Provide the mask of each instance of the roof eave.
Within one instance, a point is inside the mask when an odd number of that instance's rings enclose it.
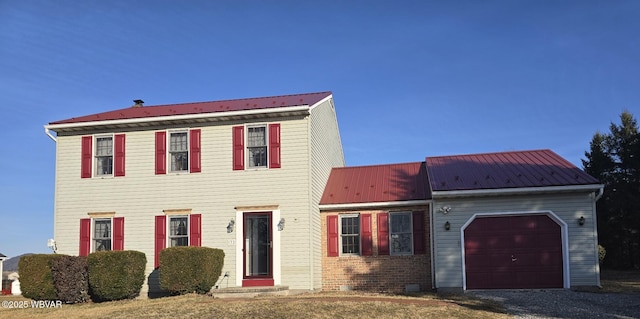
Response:
[[[320,204],[318,208],[322,211],[324,210],[326,211],[354,209],[381,208],[395,207],[414,206],[427,205],[431,203],[431,200],[409,200],[405,201],[376,202],[356,203],[327,204]]]
[[[534,187],[512,188],[490,189],[464,190],[442,191],[432,191],[432,199],[455,198],[467,197],[488,196],[516,195],[525,194],[540,194],[549,193],[580,192],[600,190],[604,188],[604,184],[587,184],[583,185],[570,185],[556,186]]]
[[[306,105],[293,106],[264,109],[258,109],[235,111],[192,114],[152,117],[98,121],[72,123],[50,124],[44,126],[46,129],[58,132],[79,131],[88,129],[118,127],[141,127],[170,122],[191,122],[195,123],[202,122],[208,122],[266,117],[285,116],[308,115],[310,108],[307,104]]]

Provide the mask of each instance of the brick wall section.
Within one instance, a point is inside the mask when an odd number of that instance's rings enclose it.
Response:
[[[348,289],[378,292],[403,292],[408,284],[418,284],[421,291],[431,290],[432,286],[431,279],[431,271],[429,209],[425,206],[383,211],[379,210],[366,210],[331,212],[322,212],[322,290],[340,290],[349,287]],[[379,256],[377,244],[377,213],[394,212],[395,211],[425,211],[425,241],[428,253],[412,256]],[[373,246],[373,256],[349,256],[327,257],[327,216],[352,213],[372,214]]]

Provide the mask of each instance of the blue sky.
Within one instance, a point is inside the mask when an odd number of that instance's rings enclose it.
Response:
[[[143,99],[147,105],[205,101],[333,90],[347,165],[421,161],[426,156],[550,148],[579,167],[595,131],[605,132],[625,108],[638,117],[640,113],[640,1],[128,1],[41,1],[0,0],[0,124],[6,130],[0,136],[3,147],[0,165],[0,252],[10,257],[29,252],[49,252],[45,242],[53,236],[53,214],[55,143],[44,134],[43,125],[58,120],[131,106],[133,99]]]

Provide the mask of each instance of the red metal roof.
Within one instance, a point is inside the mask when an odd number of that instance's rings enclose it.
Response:
[[[392,164],[368,166],[333,168],[324,191],[320,204],[324,205],[331,204],[386,202],[417,200],[425,200],[431,197],[428,188],[426,170],[424,161],[414,163]]]
[[[319,92],[313,93],[279,96],[254,98],[192,103],[135,107],[129,107],[122,109],[95,114],[68,119],[49,123],[50,124],[60,124],[114,120],[182,115],[237,111],[257,109],[266,109],[291,106],[311,106],[332,94],[331,92]]]
[[[426,162],[430,186],[433,191],[472,190],[528,187],[561,186],[593,184],[600,184],[597,180],[550,150],[534,150],[530,151],[520,151],[433,157],[427,157]]]

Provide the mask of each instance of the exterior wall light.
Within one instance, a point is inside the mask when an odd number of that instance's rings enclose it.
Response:
[[[284,230],[285,224],[285,219],[283,218],[281,218],[278,223],[277,226],[279,231],[280,231]]]
[[[583,226],[585,224],[585,220],[584,216],[581,216],[578,220],[578,224],[581,226]]]
[[[232,233],[234,230],[235,220],[232,218],[229,222],[226,228],[227,229],[227,233]]]
[[[445,230],[448,231],[450,230],[451,226],[449,221],[446,221],[444,225]]]

